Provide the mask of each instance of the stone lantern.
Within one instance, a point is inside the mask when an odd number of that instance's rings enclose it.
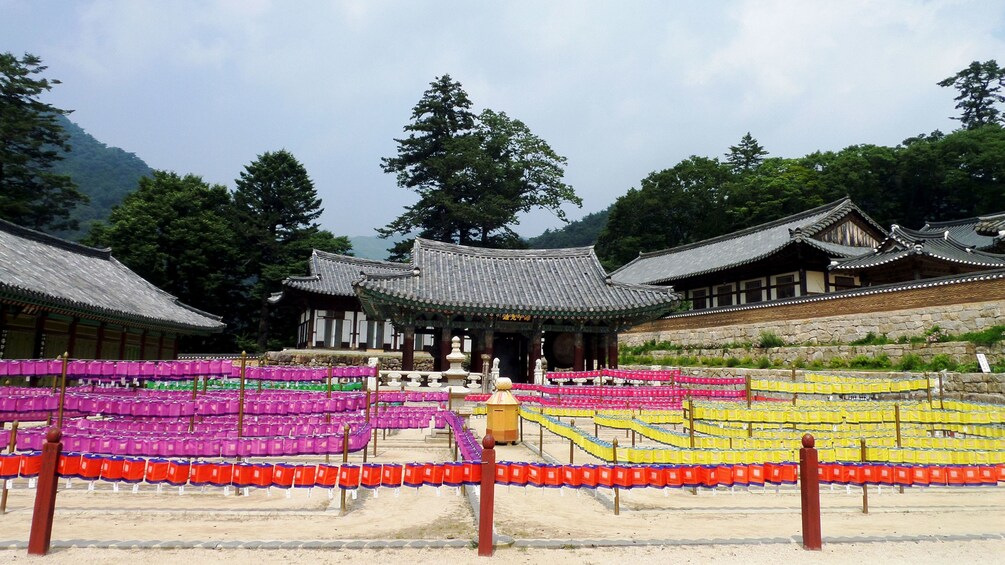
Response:
[[[497,443],[509,443],[514,444],[518,441],[519,411],[519,403],[510,391],[512,384],[510,378],[502,377],[496,381],[496,392],[486,401],[487,413],[486,433],[490,433],[495,439]]]

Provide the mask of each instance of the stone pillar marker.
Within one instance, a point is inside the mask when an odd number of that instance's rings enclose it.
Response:
[[[449,368],[443,372],[448,387],[458,387],[467,390],[467,384],[468,373],[462,366],[465,356],[460,350],[460,337],[454,336],[451,341],[451,352],[445,357],[449,364]]]

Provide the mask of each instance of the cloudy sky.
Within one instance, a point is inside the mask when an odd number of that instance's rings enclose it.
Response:
[[[323,200],[322,226],[340,235],[371,235],[414,199],[379,168],[380,158],[393,155],[414,105],[434,78],[447,72],[462,84],[478,111],[487,107],[520,119],[568,160],[566,179],[583,199],[584,208],[568,210],[572,220],[603,209],[647,175],[692,155],[720,156],[748,130],[774,156],[791,157],[863,143],[894,145],[913,134],[955,128],[954,92],[934,84],[976,60],[1005,59],[1005,4],[997,1],[781,1],[481,2],[228,0],[211,2],[119,0],[76,1],[0,0],[0,51],[36,53],[49,67],[46,76],[64,81],[45,100],[74,111],[71,118],[104,143],[133,152],[154,168],[194,174],[231,187],[242,168],[263,152],[287,148],[306,166]],[[539,212],[524,218],[517,231],[529,237],[561,225],[554,216]]]

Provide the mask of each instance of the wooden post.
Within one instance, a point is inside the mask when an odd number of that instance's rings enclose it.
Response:
[[[616,516],[620,514],[620,494],[618,486],[614,486],[614,513]],[[618,441],[615,437],[612,442],[613,465],[617,467],[618,457],[617,459]],[[612,473],[614,472],[612,469]]]
[[[693,406],[693,402],[689,396],[688,401],[688,415],[689,437],[689,444],[691,449],[694,449],[695,445],[694,432],[694,421]]]
[[[58,462],[62,446],[61,441],[62,432],[57,428],[50,428],[46,433],[46,441],[43,446],[41,467],[37,481],[35,502],[29,537],[28,550],[28,555],[47,555],[50,546],[52,527],[57,489]]]
[[[479,519],[478,556],[483,557],[491,557],[494,551],[493,528],[494,491],[496,467],[494,446],[495,442],[493,436],[488,432],[482,440],[483,449],[481,467],[481,479]]]
[[[863,491],[863,495],[862,510],[863,514],[868,514],[868,487],[864,480],[862,485]],[[860,440],[860,451],[861,453],[860,458],[862,463],[867,462],[867,452],[866,441],[864,438]]]
[[[569,462],[570,466],[574,464],[574,443],[573,438],[570,437],[569,442],[570,453]],[[575,421],[574,418],[571,422],[571,425],[574,429],[575,425]]]
[[[199,378],[197,374],[193,374],[192,391],[191,401],[196,402],[198,392]],[[189,432],[193,432],[194,428],[195,418],[194,412],[190,417],[188,429]]]
[[[62,429],[64,405],[66,389],[66,382],[68,359],[68,352],[64,352],[63,356],[63,360],[61,368],[60,387],[60,393],[58,405],[57,428],[61,430]]]
[[[940,410],[944,410],[944,392],[943,373],[939,371],[939,386]]]
[[[342,460],[343,466],[348,462],[349,444],[350,426],[347,422],[343,428]],[[341,489],[340,508],[340,513],[344,514],[346,510],[346,489]],[[366,451],[364,447],[364,455]]]
[[[636,430],[632,428],[631,432],[632,448],[636,447]]]
[[[751,404],[752,400],[751,395],[751,378],[749,374],[745,376],[745,386],[747,406],[748,409],[751,408]]]
[[[934,407],[932,404],[933,400],[931,386],[931,380],[926,371],[925,375],[926,381],[926,385],[927,398],[930,408]]]
[[[6,510],[8,496],[7,481],[3,479],[0,479],[0,483],[2,483],[2,494],[0,494],[0,515],[5,514]],[[8,450],[8,454],[13,454],[16,448],[16,439],[19,422],[15,420],[12,424],[12,428],[10,432]]]
[[[814,447],[816,442],[811,434],[805,434],[802,439],[802,447],[800,454],[799,478],[801,495],[801,509],[803,548],[809,550],[820,550],[822,545],[821,534],[818,464],[818,454]]]
[[[538,423],[539,427],[539,453],[543,458],[543,423],[540,422]]]
[[[246,378],[246,367],[247,355],[245,351],[242,351],[240,372],[239,389],[239,395],[238,418],[237,426],[238,430],[238,438],[243,437],[243,423],[245,398]]]
[[[524,433],[523,435],[524,427],[524,419],[522,415],[523,414],[519,414],[519,427],[520,439],[520,443],[523,444],[524,440]]]
[[[895,419],[896,441],[896,445],[898,449],[902,448],[901,430],[900,407],[898,402],[895,406]],[[902,494],[904,493],[904,486],[899,484],[899,493]]]

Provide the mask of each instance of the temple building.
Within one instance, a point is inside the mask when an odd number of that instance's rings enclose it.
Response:
[[[569,368],[580,370],[617,366],[617,341],[619,332],[673,311],[680,298],[671,288],[619,283],[607,276],[591,247],[544,250],[497,250],[436,242],[419,238],[414,243],[410,264],[401,264],[357,259],[318,252],[312,255],[311,276],[290,278],[285,283],[284,298],[299,299],[305,310],[307,345],[336,346],[327,336],[342,334],[340,345],[345,345],[345,322],[357,306],[349,301],[345,286],[349,283],[365,318],[373,322],[383,347],[402,351],[402,367],[407,370],[413,368],[413,351],[424,348],[432,352],[437,370],[446,369],[451,338],[458,335],[470,344],[471,370],[482,370],[482,356],[500,359],[501,373],[517,382],[528,382],[539,358],[548,369]],[[343,320],[341,332],[336,321]]]
[[[930,222],[917,231],[893,224],[888,237],[870,252],[856,257],[835,260],[830,268],[833,273],[855,276],[865,285],[879,285],[949,276],[1005,268],[1005,254],[1001,253],[1001,236],[997,224],[1004,215],[1000,213],[993,216],[970,218],[944,222]]]
[[[670,285],[686,299],[694,310],[740,306],[852,289],[863,285],[858,274],[829,271],[832,262],[871,253],[886,237],[885,230],[860,209],[850,199],[846,198],[829,204],[739,231],[661,251],[645,253],[612,273],[614,281],[633,284]]]
[[[204,335],[221,332],[225,327],[218,317],[182,304],[174,297],[151,284],[116,260],[108,249],[95,249],[25,228],[0,220],[0,359],[53,358],[65,352],[76,358],[111,359],[172,359],[179,353],[178,338],[184,335]]]

